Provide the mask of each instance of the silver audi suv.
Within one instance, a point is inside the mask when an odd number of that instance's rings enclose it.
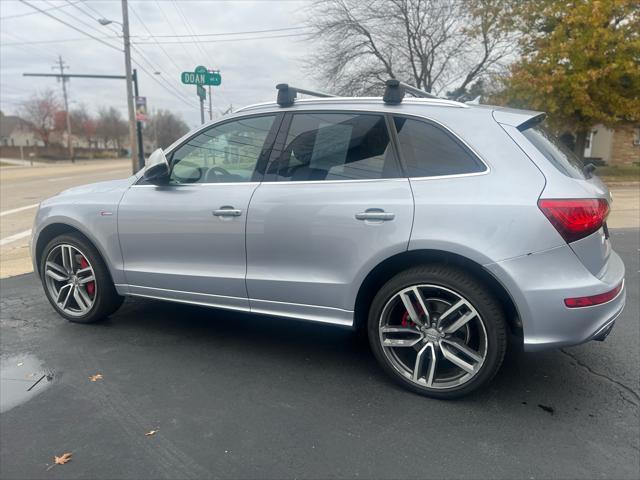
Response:
[[[448,398],[462,396],[489,382],[502,364],[508,343],[520,342],[527,352],[605,339],[625,304],[624,266],[612,248],[606,223],[611,197],[606,187],[544,129],[544,113],[466,104],[435,98],[397,81],[389,81],[383,98],[342,98],[279,85],[277,102],[250,106],[190,133],[165,150],[153,152],[144,169],[129,178],[72,188],[41,203],[33,228],[32,257],[48,300],[63,317],[75,322],[90,323],[115,312],[127,295],[320,322],[364,331],[382,368],[405,387],[431,397]],[[297,100],[297,92],[318,97]]]

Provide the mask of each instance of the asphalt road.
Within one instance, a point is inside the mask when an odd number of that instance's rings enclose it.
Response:
[[[31,271],[28,247],[30,232],[39,202],[71,187],[83,184],[120,178],[125,178],[131,174],[130,160],[104,160],[82,161],[77,163],[39,164],[33,167],[25,166],[8,166],[0,167],[0,277],[10,276]]]
[[[54,314],[33,274],[1,280],[0,338],[3,378],[2,396],[21,394],[23,402],[0,415],[0,477],[5,478],[461,478],[640,478],[640,441],[638,368],[640,364],[638,230],[613,230],[613,243],[627,265],[628,305],[607,342],[536,354],[510,355],[491,387],[466,399],[450,402],[431,400],[408,392],[392,384],[376,365],[368,348],[348,331],[320,325],[148,301],[127,301],[119,312],[104,323],[87,326],[69,323]],[[55,455],[73,453],[70,463],[49,468]],[[52,379],[44,379],[25,397],[25,389],[45,373]],[[103,379],[91,383],[89,376],[102,373]]]

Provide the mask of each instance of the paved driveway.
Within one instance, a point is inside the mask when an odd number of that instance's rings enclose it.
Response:
[[[146,301],[128,301],[119,313],[104,323],[87,326],[68,323],[52,312],[33,274],[1,280],[0,340],[3,378],[2,400],[19,404],[0,414],[0,477],[5,478],[457,478],[639,478],[639,423],[638,230],[613,230],[613,242],[627,264],[628,306],[608,340],[561,351],[510,356],[491,387],[469,398],[451,403],[426,399],[396,387],[379,371],[369,350],[348,331],[298,322]],[[72,462],[48,469],[55,455],[72,452]],[[43,380],[26,395],[26,389],[45,374]],[[101,373],[102,379],[92,383],[88,377]]]

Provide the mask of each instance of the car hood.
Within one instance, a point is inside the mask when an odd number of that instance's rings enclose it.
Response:
[[[98,182],[70,188],[59,193],[58,196],[75,195],[91,193],[106,193],[106,192],[122,190],[128,188],[137,177],[133,176],[125,179],[122,179]]]

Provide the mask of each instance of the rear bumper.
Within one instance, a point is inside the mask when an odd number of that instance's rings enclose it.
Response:
[[[546,349],[579,344],[591,340],[603,340],[610,331],[616,319],[621,313],[625,305],[626,289],[624,285],[616,297],[609,301],[599,305],[576,308],[567,308],[564,303],[565,298],[595,295],[612,290],[624,280],[624,264],[616,252],[611,252],[608,262],[600,277],[594,276],[580,261],[570,247],[565,245],[547,251],[515,258],[485,266],[509,291],[515,303],[523,326],[525,351],[537,351]]]

